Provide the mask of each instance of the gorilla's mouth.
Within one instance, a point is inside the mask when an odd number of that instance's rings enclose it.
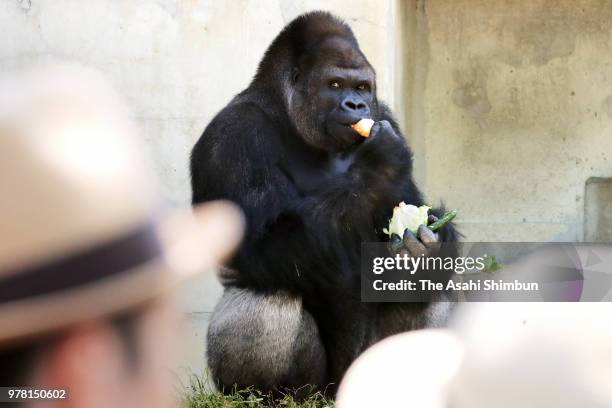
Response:
[[[330,121],[326,127],[327,133],[336,145],[341,148],[346,148],[351,146],[357,142],[362,138],[359,135],[350,125],[356,122],[340,121]]]
[[[354,126],[360,120],[353,120],[349,122],[338,122],[339,126],[341,127],[344,132],[347,132],[351,134],[351,135],[358,134],[355,129]]]
[[[351,116],[339,115],[332,120],[334,121],[341,125],[350,127],[352,125],[356,123],[363,118],[355,116]]]
[[[353,124],[357,122],[336,121],[332,121],[328,126],[328,129],[331,130],[346,132],[354,131],[351,126]]]

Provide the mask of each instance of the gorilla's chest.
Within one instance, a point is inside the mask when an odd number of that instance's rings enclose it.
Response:
[[[283,170],[287,175],[299,193],[307,196],[322,191],[340,177],[347,172],[353,161],[352,157],[348,155],[334,155],[328,157],[312,159],[313,158],[294,157],[289,160],[285,160],[283,164]]]

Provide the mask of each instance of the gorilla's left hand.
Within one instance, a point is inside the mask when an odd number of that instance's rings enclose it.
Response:
[[[406,229],[402,238],[395,234],[392,233],[389,246],[391,253],[395,255],[398,253],[403,256],[405,254],[411,257],[418,257],[422,255],[427,256],[435,255],[439,251],[441,246],[438,234],[433,232],[425,225],[420,225],[415,235],[410,230]],[[429,215],[428,220],[428,224],[430,224],[437,221],[439,219],[434,215]]]
[[[354,163],[356,170],[366,174],[377,173],[377,177],[383,177],[395,181],[395,179],[404,177],[406,171],[408,171],[410,164],[410,154],[403,137],[396,132],[388,120],[381,120],[373,125],[370,136],[359,145],[355,152],[355,159]]]
[[[374,123],[371,129],[370,136],[368,139],[372,140],[373,137],[374,139],[380,132],[381,136],[383,134],[397,138],[401,138],[396,133],[391,124],[388,120],[381,120]]]
[[[396,149],[400,145],[404,146],[405,142],[402,136],[398,135],[388,120],[382,120],[381,121],[375,122],[371,129],[370,135],[360,146],[359,150],[380,153],[387,155]]]

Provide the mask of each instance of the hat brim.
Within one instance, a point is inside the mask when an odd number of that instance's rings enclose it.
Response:
[[[236,206],[227,202],[216,201],[201,205],[191,210],[177,211],[157,224],[157,228],[162,247],[160,256],[136,267],[93,282],[51,294],[18,300],[0,305],[0,347],[4,347],[19,341],[53,332],[80,322],[112,315],[140,306],[167,293],[189,279],[218,265],[230,255],[240,242],[244,228],[244,220],[241,212]]]
[[[339,408],[382,407],[395,407],[444,408],[448,406],[447,399],[448,388],[459,369],[465,351],[458,337],[448,330],[440,329],[426,329],[392,336],[376,344],[367,350],[351,365],[340,386],[336,403]]]

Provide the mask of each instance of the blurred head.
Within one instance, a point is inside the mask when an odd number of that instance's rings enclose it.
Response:
[[[424,408],[533,408],[548,407],[565,408],[612,407],[611,373],[612,369],[612,306],[608,303],[541,303],[529,302],[487,303],[464,303],[453,321],[453,329],[439,329],[419,330],[390,337],[376,344],[360,356],[349,369],[340,386],[337,401],[338,408],[354,408],[378,406],[406,406]]]
[[[242,230],[242,216],[234,206],[220,202],[162,217],[154,173],[128,112],[121,100],[99,75],[79,67],[48,67],[0,81],[0,196],[0,364],[0,386],[20,386],[68,389],[68,400],[57,404],[62,407],[172,407],[176,386],[176,344],[181,318],[171,299],[171,290],[181,281],[207,269],[227,256],[239,240]]]
[[[176,407],[176,375],[172,370],[176,367],[178,356],[177,334],[180,330],[181,315],[169,299],[160,299],[118,315],[81,322],[55,333],[21,342],[0,351],[1,370],[0,375],[0,385],[8,385],[68,389],[68,400],[56,403],[62,407]]]

